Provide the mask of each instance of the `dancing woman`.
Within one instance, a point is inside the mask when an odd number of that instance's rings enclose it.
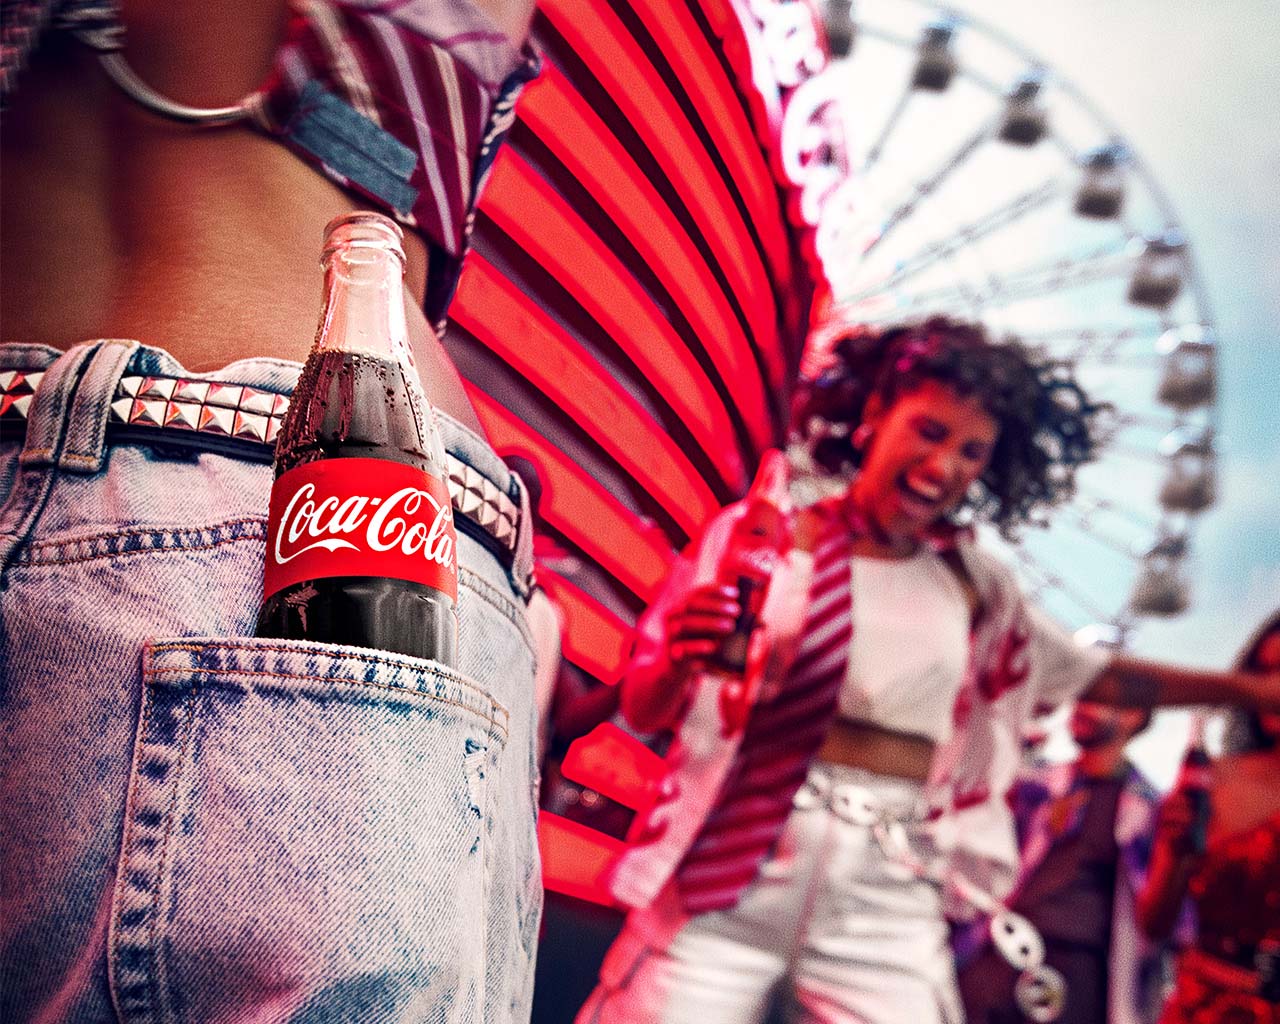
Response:
[[[640,731],[670,729],[675,735],[663,800],[639,822],[613,881],[615,896],[635,909],[602,967],[600,984],[579,1015],[579,1024],[670,1022],[742,1024],[762,1020],[777,989],[783,988],[792,1020],[811,1022],[960,1022],[940,886],[924,865],[963,865],[968,879],[999,891],[1011,881],[1017,853],[1002,796],[1016,768],[1019,731],[1034,709],[1078,697],[1133,706],[1208,701],[1257,703],[1263,690],[1256,678],[1179,670],[1076,647],[1062,630],[1025,603],[1009,570],[975,543],[970,525],[984,520],[1008,534],[1071,494],[1073,470],[1095,453],[1098,412],[1062,366],[1042,362],[1017,343],[994,343],[981,328],[937,317],[920,325],[849,335],[837,348],[837,362],[800,401],[801,432],[822,434],[814,453],[833,472],[845,464],[857,470],[845,491],[794,516],[790,551],[771,582],[762,625],[774,652],[743,731],[723,729],[703,697],[706,662],[735,627],[737,590],[694,570],[727,535],[733,506],[712,523],[642,619],[635,654],[622,684],[623,712]]]

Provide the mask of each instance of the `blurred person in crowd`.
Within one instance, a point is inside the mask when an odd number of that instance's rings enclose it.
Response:
[[[317,257],[325,223],[359,208],[392,214],[404,225],[410,324],[418,368],[453,463],[496,509],[521,505],[520,486],[485,441],[436,332],[457,282],[478,190],[536,62],[526,46],[531,0],[383,0],[177,4],[155,0],[2,0],[0,90],[3,94],[0,406],[0,794],[8,824],[0,844],[0,1019],[11,1022],[132,1020],[527,1020],[541,895],[533,809],[533,657],[522,622],[532,566],[527,522],[503,538],[458,510],[459,660],[457,671],[380,651],[252,636],[262,596],[273,415],[277,418],[312,342],[322,297]]]
[[[1004,795],[1017,769],[1022,730],[1037,708],[1078,698],[1144,709],[1158,703],[1280,701],[1275,680],[1178,669],[1078,646],[1021,595],[1011,571],[975,543],[969,526],[986,521],[1009,534],[1070,495],[1073,470],[1095,453],[1098,412],[1064,366],[1042,362],[1017,342],[994,343],[981,327],[940,318],[881,331],[856,330],[838,344],[834,363],[802,398],[797,423],[830,473],[857,468],[845,491],[796,515],[790,551],[773,577],[762,619],[773,653],[742,730],[720,717],[706,668],[741,613],[734,584],[695,573],[732,534],[733,506],[714,519],[640,621],[636,649],[622,684],[623,713],[640,731],[672,730],[671,775],[613,876],[613,895],[635,909],[601,969],[600,984],[578,1016],[580,1024],[761,1021],[776,988],[783,990],[791,1020],[930,1024],[961,1019],[939,880],[962,870],[969,882],[1003,895],[1012,881],[1018,856]]]
[[[1280,1020],[1280,713],[1237,713],[1227,733],[1224,755],[1212,764],[1207,808],[1196,807],[1204,797],[1181,785],[1168,795],[1160,810],[1149,879],[1138,903],[1138,922],[1148,935],[1158,940],[1169,934],[1188,895],[1196,918],[1196,941],[1178,957],[1174,989],[1160,1024],[1277,1024]],[[1246,648],[1238,664],[1243,671],[1269,675],[1273,685],[1280,666],[1280,616],[1274,615]]]
[[[1165,975],[1163,950],[1137,933],[1133,904],[1145,881],[1159,796],[1151,782],[1124,756],[1128,743],[1149,724],[1150,710],[1077,702],[1068,725],[1080,754],[1073,763],[1042,764],[1016,782],[1009,794],[1021,857],[1019,876],[1006,905],[1030,921],[1044,938],[1047,964],[1062,974],[1067,984],[1062,1024],[1152,1024],[1160,1013]],[[969,1024],[1021,1024],[1025,1018],[1015,999],[1016,972],[991,944],[986,916],[958,932],[955,943],[960,987]]]

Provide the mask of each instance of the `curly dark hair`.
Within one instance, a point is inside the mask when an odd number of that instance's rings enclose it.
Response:
[[[1252,710],[1236,709],[1229,714],[1223,749],[1230,754],[1273,749],[1279,741],[1263,727],[1261,715]],[[1263,644],[1271,637],[1280,633],[1280,610],[1276,610],[1254,634],[1236,661],[1235,667],[1237,671],[1259,671],[1262,667],[1260,661]]]
[[[982,326],[937,316],[920,323],[880,330],[852,328],[834,346],[835,361],[814,380],[801,384],[793,408],[793,427],[810,447],[815,461],[830,473],[854,469],[862,458],[852,436],[870,396],[878,395],[885,407],[930,379],[945,385],[963,397],[975,397],[998,424],[998,436],[989,465],[971,495],[952,517],[959,523],[985,518],[1007,536],[1025,523],[1041,521],[1045,512],[1074,494],[1074,469],[1095,457],[1102,434],[1101,416],[1112,407],[1091,401],[1074,378],[1068,363],[1039,357],[1015,339],[992,341]]]

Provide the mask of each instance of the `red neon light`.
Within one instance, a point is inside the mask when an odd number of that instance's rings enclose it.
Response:
[[[735,382],[758,374],[749,356],[749,341],[703,257],[632,157],[553,64],[522,94],[519,115],[603,207],[677,301],[725,381]],[[739,395],[738,406],[748,421],[754,443],[766,445],[764,399],[758,387]],[[732,451],[733,464],[719,466],[727,484],[738,490],[746,484],[736,448]],[[691,372],[701,376],[701,369],[682,352],[682,360],[692,363]],[[482,204],[487,213],[494,190],[488,190]],[[720,418],[719,402],[710,414]],[[570,287],[576,278],[570,277],[563,282]],[[718,464],[721,456],[711,451]]]
[[[627,509],[551,443],[472,383],[463,383],[492,445],[499,450],[526,449],[544,472],[541,514],[545,521],[580,548],[624,586],[643,600],[650,600],[668,573],[668,566],[674,555],[657,528],[648,525]]]
[[[778,347],[777,307],[765,270],[725,186],[680,107],[632,39],[621,21],[605,5],[581,0],[546,0],[541,9],[556,29],[587,62],[683,195],[700,199],[689,206],[703,233],[718,253],[719,262],[759,335],[759,345]]]
[[[792,256],[775,182],[750,125],[720,66],[687,7],[664,0],[638,0],[634,5],[680,78],[741,193],[769,259],[779,289],[785,291],[793,287]],[[773,385],[780,386],[785,370],[776,350],[765,351]]]
[[[625,846],[620,840],[550,812],[542,810],[538,822],[538,838],[542,864],[543,884],[545,889],[607,906],[616,905],[608,889],[608,880]]]
[[[621,464],[647,491],[662,503],[687,533],[694,533],[720,506],[705,481],[659,424],[592,359],[591,355],[529,298],[479,255],[473,253],[465,268],[451,310],[451,317],[549,397],[575,420],[592,430],[593,438]]]
[[[767,147],[772,146],[782,119],[782,99],[778,83],[768,66],[768,61],[759,32],[754,30],[753,18],[749,9],[742,9],[743,0],[701,0],[700,6],[739,80],[739,89],[746,98],[755,126],[756,137]]]
[[[669,767],[665,760],[639,741],[607,721],[597,726],[588,734],[573,741],[561,766],[562,774],[570,780],[589,787],[625,806],[640,812],[648,810],[657,800],[661,781],[669,774]]]
[[[646,376],[660,383],[662,391],[713,459],[731,472],[741,465],[726,408],[700,366],[667,320],[623,264],[558,193],[513,151],[497,159],[486,194],[485,212],[526,251],[538,259],[636,363]],[[737,400],[744,416],[765,431],[763,388],[757,383]],[[753,366],[743,366],[736,360],[725,380],[734,382],[743,373],[759,378]]]
[[[562,652],[564,657],[602,682],[611,685],[616,684],[630,648],[633,631],[622,619],[580,588],[544,566],[538,565],[538,581],[564,615],[565,623],[562,640]]]

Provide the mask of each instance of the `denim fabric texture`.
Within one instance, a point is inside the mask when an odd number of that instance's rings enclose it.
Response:
[[[123,341],[101,341],[62,352],[40,346],[0,345],[0,369],[46,370],[31,407],[25,436],[0,444],[0,1022],[339,1021],[526,1022],[542,896],[535,829],[534,659],[524,608],[531,544],[524,535],[512,570],[459,530],[459,670],[420,659],[351,647],[251,638],[261,594],[270,465],[163,445],[106,444],[107,406],[123,373],[200,376],[289,393],[300,367],[275,360],[246,360],[209,375],[186,374],[166,353]],[[521,502],[520,486],[483,441],[442,417],[446,447]]]

